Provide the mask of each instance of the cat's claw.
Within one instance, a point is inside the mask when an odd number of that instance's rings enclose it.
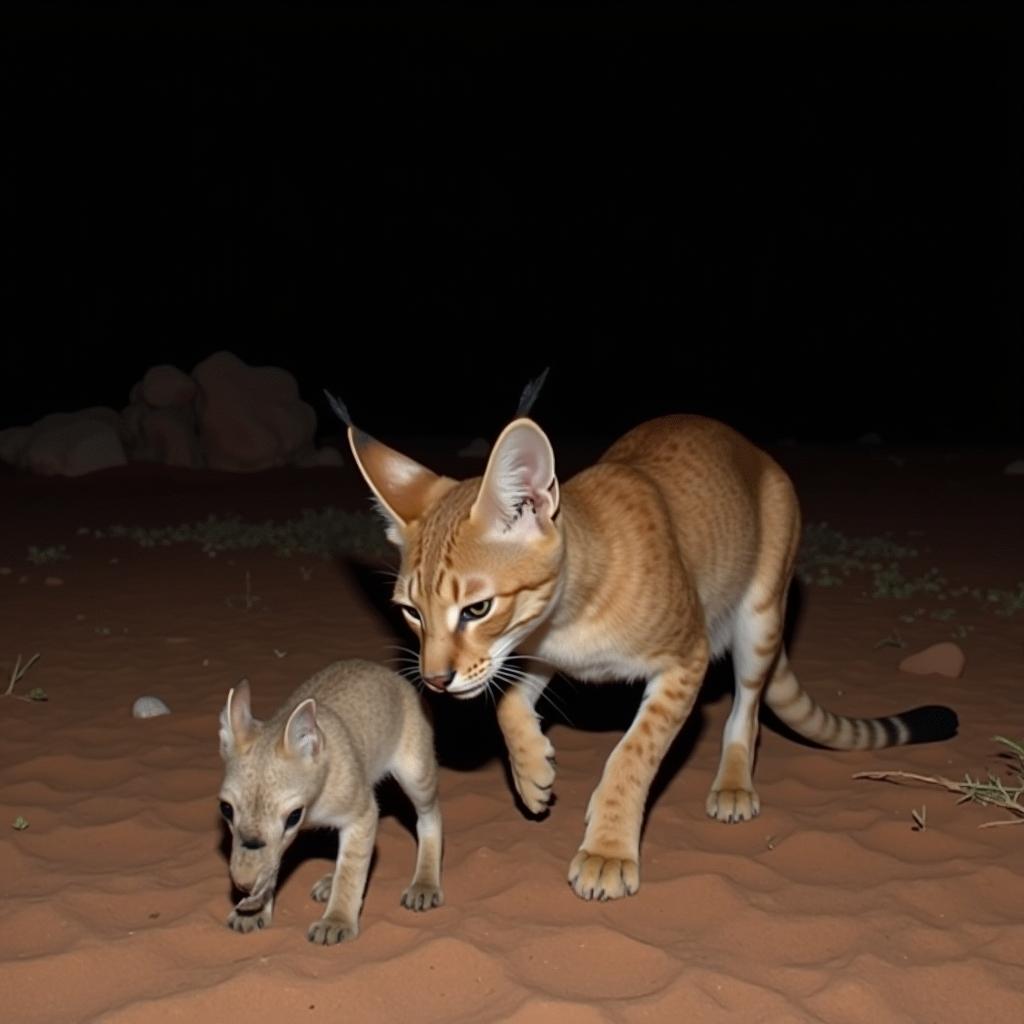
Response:
[[[542,737],[543,745],[540,750],[540,755],[521,759],[509,758],[515,787],[525,807],[534,815],[541,815],[549,809],[553,801],[553,788],[556,776],[554,749],[547,737]]]
[[[333,883],[333,874],[327,874],[312,886],[310,896],[315,902],[328,903]]]
[[[271,923],[271,909],[266,906],[256,913],[241,913],[237,910],[232,910],[227,919],[227,925],[234,931],[245,934],[264,929]]]
[[[635,894],[639,888],[639,867],[637,859],[605,857],[581,848],[570,864],[568,879],[576,895],[585,900],[609,900]]]
[[[708,816],[725,823],[736,823],[752,819],[759,814],[760,806],[758,794],[753,789],[733,789],[712,790],[707,798],[706,809]]]
[[[428,910],[443,905],[444,899],[442,891],[438,886],[424,883],[415,883],[404,891],[401,898],[401,905],[411,910],[419,912]]]
[[[331,945],[354,939],[358,933],[358,925],[345,919],[324,917],[313,923],[308,929],[307,938],[312,944]]]

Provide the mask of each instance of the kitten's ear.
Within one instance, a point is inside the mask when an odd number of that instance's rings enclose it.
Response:
[[[317,756],[322,748],[322,737],[316,721],[316,704],[312,698],[308,698],[297,706],[288,719],[282,739],[284,750],[289,756],[307,759],[311,759]]]
[[[495,443],[477,497],[470,514],[471,520],[492,536],[518,540],[523,540],[547,532],[558,509],[559,493],[552,447],[544,432],[531,419],[521,418],[509,423]]]
[[[221,756],[226,759],[239,749],[244,749],[252,738],[255,722],[251,712],[251,700],[248,680],[243,679],[230,691],[225,705],[221,713],[219,735]]]
[[[439,475],[378,441],[351,425],[348,429],[349,443],[358,467],[375,496],[378,508],[387,522],[387,537],[393,543],[401,547],[407,525],[421,516],[430,504],[455,482]]]

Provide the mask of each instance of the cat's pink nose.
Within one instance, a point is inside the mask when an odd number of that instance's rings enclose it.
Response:
[[[424,680],[427,685],[438,692],[445,692],[451,684],[456,674],[454,670],[450,670],[444,674],[424,675]]]

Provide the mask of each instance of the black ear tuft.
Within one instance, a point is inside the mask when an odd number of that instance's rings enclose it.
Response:
[[[353,426],[351,417],[345,404],[325,389],[323,389],[325,394],[332,409],[336,416],[345,423],[346,426],[351,428]]]
[[[515,418],[525,417],[529,415],[530,410],[535,403],[543,386],[550,369],[548,366],[537,378],[531,381],[525,386],[520,399]]]

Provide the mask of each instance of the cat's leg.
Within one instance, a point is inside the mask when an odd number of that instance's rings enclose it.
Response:
[[[322,917],[309,926],[307,937],[309,941],[318,944],[331,945],[355,938],[359,930],[359,918],[377,830],[378,810],[376,802],[370,798],[366,810],[340,830],[339,850],[325,910]]]
[[[537,701],[553,675],[553,670],[539,667],[521,676],[503,695],[497,707],[497,719],[507,747],[513,780],[520,798],[531,813],[540,814],[547,810],[552,800],[555,771],[554,749],[549,739],[543,734],[535,707]]]
[[[725,726],[719,768],[706,802],[706,814],[723,822],[737,822],[751,819],[759,813],[760,803],[751,778],[759,725],[759,705],[765,686],[774,673],[785,669],[785,654],[782,647],[784,609],[776,594],[766,594],[753,590],[740,606],[735,620],[732,651],[735,677],[734,704]]]
[[[650,681],[635,719],[607,760],[602,777],[589,802],[586,819],[587,825],[582,845],[569,867],[569,881],[577,895],[585,899],[614,899],[635,893],[639,887],[639,844],[644,811],[650,786],[665,754],[692,709],[707,669],[708,653],[706,642],[702,639],[696,642],[691,656],[660,671]]]
[[[401,905],[415,911],[424,911],[442,905],[444,900],[441,885],[442,821],[438,795],[438,774],[431,733],[424,731],[417,733],[417,745],[399,755],[392,768],[395,778],[412,803],[417,813],[417,857],[413,879],[401,895]]]

